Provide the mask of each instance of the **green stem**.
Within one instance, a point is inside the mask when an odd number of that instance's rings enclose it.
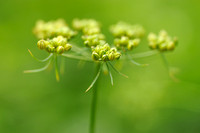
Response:
[[[161,56],[165,65],[166,68],[171,79],[176,82],[179,82],[179,79],[175,77],[173,70],[172,72],[171,70],[168,62],[164,54],[165,53],[161,53]]]
[[[97,89],[98,83],[96,83],[93,88],[92,90],[93,90],[92,102],[91,107],[91,111],[90,122],[90,126],[89,133],[95,133],[95,129],[96,117],[96,113],[97,99],[97,95],[98,89],[97,91],[98,87]],[[96,68],[96,72],[97,74],[100,68],[100,64],[101,65],[99,62]]]
[[[65,70],[65,62],[64,57],[61,58],[60,69],[60,74],[63,75]]]
[[[55,55],[55,68],[56,80],[59,81],[60,80],[59,75],[58,66],[57,55],[55,53],[54,57]]]
[[[165,66],[168,71],[170,71],[169,64],[164,54],[165,53],[160,53],[163,60]]]

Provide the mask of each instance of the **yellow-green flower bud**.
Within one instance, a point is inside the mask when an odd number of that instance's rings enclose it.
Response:
[[[102,56],[105,54],[106,54],[106,50],[103,49],[99,51],[99,55]]]
[[[127,36],[131,38],[131,37],[136,36],[136,34],[134,30],[127,30],[126,35],[127,33]]]
[[[113,52],[112,52],[108,55],[108,59],[111,61],[113,61],[115,58],[115,56]]]
[[[117,49],[115,48],[111,48],[110,51],[113,52],[117,52]]]
[[[89,47],[89,43],[90,43],[87,39],[85,42],[84,40],[84,45],[88,47]]]
[[[57,37],[56,37],[52,39],[53,46],[57,47],[58,45],[59,47],[58,41],[59,41]]]
[[[37,45],[39,49],[45,49],[48,44],[49,46],[49,42],[44,40],[39,40],[41,41],[38,41]]]
[[[51,45],[48,45],[46,48],[46,50],[50,53],[56,52],[55,51],[55,47]]]
[[[92,40],[92,44],[95,46],[99,44],[99,40],[96,38]]]
[[[134,47],[138,46],[140,42],[140,39],[134,39],[133,42]]]
[[[117,52],[113,55],[115,55],[115,59],[119,59],[121,57],[121,53]]]
[[[106,45],[103,45],[102,49],[107,51],[110,50],[110,46],[108,44],[104,44]]]
[[[152,42],[157,42],[157,38],[156,34],[152,33],[151,32],[148,36],[148,40]]]
[[[163,43],[159,45],[159,49],[160,51],[164,51],[167,50],[167,43]]]
[[[105,45],[106,43],[106,41],[102,40],[100,40],[99,43],[99,45]]]
[[[175,47],[175,43],[173,42],[169,42],[167,46],[167,50],[173,50]]]
[[[102,34],[98,34],[98,38],[101,40],[104,40],[105,38],[106,37]]]
[[[96,61],[98,61],[100,57],[98,54],[99,53],[93,52],[92,55],[92,59]]]
[[[158,43],[161,44],[165,42],[166,40],[167,39],[163,36],[159,36],[158,39]]]
[[[72,45],[70,44],[65,44],[64,46],[64,50],[67,51],[69,51],[72,47]]]
[[[134,46],[134,44],[132,40],[130,41],[129,42],[127,46],[127,49],[130,50],[132,50]]]
[[[118,45],[120,45],[121,41],[119,38],[115,38],[114,40],[114,44],[117,46]]]
[[[161,30],[159,34],[159,36],[161,36],[165,38],[169,35],[168,34],[165,30]]]
[[[83,29],[83,33],[87,35],[91,35],[100,33],[100,28],[98,27],[91,27],[93,28],[89,27],[86,27]]]
[[[122,36],[121,39],[121,44],[123,45],[127,45],[129,40],[129,38],[125,36]]]
[[[102,57],[103,62],[104,61],[108,61],[108,55],[106,54],[105,53]]]
[[[64,51],[64,47],[62,46],[58,46],[56,49],[57,54],[62,54]]]
[[[151,42],[150,41],[149,46],[151,49],[156,49],[157,48],[157,44],[153,42]]]
[[[57,40],[57,44],[60,46],[64,46],[67,42],[67,39],[62,36],[58,36],[56,42]]]

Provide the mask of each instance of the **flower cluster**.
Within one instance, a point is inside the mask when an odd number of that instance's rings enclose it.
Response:
[[[64,20],[60,19],[59,19],[55,21],[43,22],[45,21],[41,20],[37,22],[35,27],[33,31],[36,36],[40,39],[47,39],[52,38],[57,36],[61,36],[60,35],[64,37],[69,39],[75,35],[76,35],[76,32],[70,29],[67,25]]]
[[[44,49],[50,53],[54,53],[61,54],[66,51],[69,51],[72,47],[68,42],[67,44],[67,39],[62,36],[57,36],[59,37],[54,37],[53,39],[43,40],[43,39],[38,41],[37,44],[38,48],[40,49]]]
[[[164,56],[161,52],[156,51],[140,53],[132,56],[130,50],[138,46],[145,32],[142,26],[138,25],[132,25],[122,22],[120,22],[112,26],[111,26],[110,30],[114,37],[114,47],[112,47],[106,42],[104,34],[101,33],[101,26],[99,22],[93,19],[74,19],[72,23],[73,27],[76,31],[71,30],[65,22],[64,20],[59,20],[46,22],[42,21],[38,21],[35,27],[33,33],[40,39],[37,43],[38,48],[42,50],[49,52],[49,56],[42,60],[37,58],[28,50],[31,56],[35,59],[40,62],[49,62],[43,67],[38,69],[32,70],[26,70],[25,73],[41,72],[45,70],[49,67],[52,62],[55,62],[55,71],[57,82],[59,79],[58,56],[61,56],[82,61],[95,62],[98,64],[98,70],[96,75],[94,79],[91,84],[86,91],[86,92],[91,89],[97,80],[102,70],[110,75],[111,83],[113,86],[113,79],[110,67],[116,72],[122,76],[127,77],[127,76],[118,71],[112,64],[111,61],[117,60],[121,58],[122,52],[127,58],[130,62],[138,66],[145,66],[148,64],[141,64],[133,60],[133,58],[140,58],[149,56],[157,53],[161,53],[163,59],[168,69],[169,73],[173,79],[175,79],[172,73]],[[166,31],[161,31],[158,35],[151,33],[149,34],[148,39],[150,48],[155,49],[162,51],[169,51],[174,49],[177,43],[177,39],[169,37]],[[89,48],[87,50],[83,48],[73,45],[73,51],[68,54],[63,53],[72,49],[72,45],[68,43],[70,39],[77,34],[77,31],[82,31],[82,40],[84,41],[84,45]]]
[[[93,47],[99,45],[106,42],[104,41],[105,37],[103,34],[94,34],[92,35],[86,35],[82,36],[82,38],[84,41],[84,45],[87,47]]]
[[[138,25],[132,25],[124,22],[120,22],[115,25],[112,25],[110,29],[110,30],[114,37],[117,37],[126,36],[130,38],[140,38],[144,36],[145,32],[142,26]]]
[[[110,48],[109,44],[105,42],[105,37],[100,31],[100,25],[96,20],[90,19],[82,19],[84,20],[75,19],[73,22],[73,27],[78,30],[81,30],[83,33],[82,39],[84,40],[84,44],[86,47],[90,47],[92,50],[92,59],[95,61],[112,61],[116,59],[119,59],[121,55],[117,50],[116,48]]]
[[[136,38],[137,39],[130,39],[126,36],[122,36],[121,38],[115,38],[114,41],[114,45],[119,49],[123,49],[132,50],[133,48],[138,46],[140,42],[140,39]]]
[[[177,44],[178,43],[177,38],[173,38],[169,36],[167,32],[164,30],[163,30],[157,35],[153,33],[151,33],[148,35],[149,47],[152,49],[158,49],[160,51],[170,51],[174,50],[174,49]]]
[[[74,29],[79,30],[81,30],[82,31],[84,35],[88,35],[99,34],[100,32],[100,25],[96,20],[92,19],[84,19],[80,20],[78,19],[74,19],[72,24],[73,24]]]
[[[112,61],[116,59],[119,59],[121,55],[119,52],[118,53],[116,48],[109,48],[111,47],[107,44],[103,44],[105,45],[98,45],[94,48],[92,49],[93,53],[92,51],[92,56],[93,60],[98,61]]]
[[[115,25],[111,26],[110,30],[114,37],[115,37],[114,42],[115,46],[119,49],[124,49],[131,50],[139,44],[141,36],[142,37],[143,37],[145,32],[142,26],[138,25],[132,25],[122,22],[120,22]]]
[[[100,25],[96,20],[92,19],[86,19],[78,20],[80,19],[77,19],[73,20],[73,27],[77,30],[79,30],[83,32],[83,34],[82,38],[84,41],[84,45],[88,47],[94,47],[100,44],[105,43],[105,37],[101,32]]]

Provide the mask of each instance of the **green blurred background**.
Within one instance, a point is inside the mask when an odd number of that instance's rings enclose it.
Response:
[[[200,64],[199,60],[200,56],[200,16],[200,1],[196,0],[81,0],[55,0],[0,0],[0,55],[1,59],[0,68],[0,133],[88,133],[91,98],[91,92],[85,94],[84,92],[94,78],[94,64],[88,63],[82,68],[78,68],[78,61],[67,59],[65,61],[65,73],[58,84],[55,79],[54,71],[48,71],[32,74],[24,74],[23,70],[38,68],[44,65],[33,60],[26,49],[30,48],[37,57],[43,57],[48,56],[46,52],[38,50],[36,46],[37,40],[31,32],[38,18],[47,21],[63,17],[70,25],[73,18],[94,18],[101,22],[103,26],[103,33],[106,34],[108,43],[113,41],[108,29],[110,25],[122,20],[126,22],[135,24],[139,23],[145,27],[146,33],[153,32],[158,32],[162,29],[166,29],[170,35],[177,36],[180,43],[174,52],[165,54],[171,66],[177,67],[180,71],[177,76],[182,81],[178,83],[173,82],[169,77],[166,69],[161,59],[160,55],[153,56],[141,59],[137,59],[138,62],[151,64],[147,67],[138,67],[126,61],[121,72],[130,75],[128,79],[124,78],[113,72],[114,78],[114,87],[111,86],[109,76],[100,75],[99,84],[98,109],[97,116],[97,133],[200,133]],[[135,53],[149,50],[147,46],[147,41],[143,41],[141,45],[135,50]]]

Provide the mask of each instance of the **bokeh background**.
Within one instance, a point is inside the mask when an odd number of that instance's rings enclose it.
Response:
[[[34,61],[28,53],[27,48],[31,49],[36,56],[42,58],[47,56],[46,52],[38,50],[36,46],[37,38],[31,33],[37,19],[44,19],[45,21],[54,20],[58,18],[64,18],[69,25],[74,18],[93,18],[101,22],[103,26],[103,32],[107,37],[107,41],[111,43],[113,39],[108,29],[110,25],[119,21],[123,21],[134,24],[139,23],[145,27],[146,33],[153,32],[158,32],[162,29],[166,29],[170,35],[179,37],[179,44],[175,51],[165,54],[170,64],[180,70],[177,76],[181,81],[178,83],[173,82],[169,77],[160,55],[153,56],[141,59],[137,59],[138,62],[151,64],[147,67],[138,67],[127,61],[123,65],[121,71],[129,76],[128,80],[113,72],[114,78],[114,87],[111,86],[109,76],[101,75],[99,83],[98,107],[96,129],[97,133],[200,133],[200,60],[199,62],[200,55],[200,16],[200,1],[196,0],[81,0],[4,0],[0,0],[0,55],[1,59],[0,68],[0,133],[88,133],[91,99],[92,92],[84,93],[85,89],[89,86],[94,76],[94,64],[86,63],[82,69],[78,67],[79,62],[68,59],[65,60],[65,74],[61,76],[61,80],[58,84],[55,79],[54,71],[50,70],[44,72],[32,74],[24,74],[23,70],[38,68],[45,64]],[[147,42],[144,40],[140,46],[134,51],[136,53],[148,51]]]

